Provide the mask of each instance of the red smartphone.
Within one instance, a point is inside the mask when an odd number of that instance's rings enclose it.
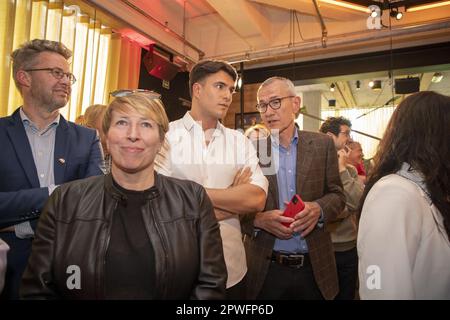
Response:
[[[287,206],[284,211],[283,216],[294,218],[296,214],[302,211],[305,207],[305,205],[300,196],[296,194],[293,197]],[[281,223],[287,227],[289,227],[290,223]]]

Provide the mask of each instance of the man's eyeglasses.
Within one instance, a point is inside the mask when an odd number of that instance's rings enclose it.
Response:
[[[283,99],[295,97],[296,96],[290,95],[292,96],[288,96],[277,98],[271,100],[267,103],[259,103],[256,105],[256,109],[261,113],[265,113],[267,111],[267,107],[269,106],[274,110],[276,110],[280,108],[281,106],[281,102]]]
[[[149,97],[151,99],[160,99],[161,95],[158,93],[150,90],[142,89],[122,89],[114,91],[109,94],[114,97],[125,97],[134,94],[142,94]]]
[[[351,131],[341,131],[338,133],[340,133],[348,137],[351,137]]]
[[[62,70],[61,68],[56,67],[54,68],[45,68],[29,69],[23,70],[27,72],[40,71],[49,71],[57,80],[61,80],[65,75],[67,77],[69,81],[72,85],[76,82],[76,78],[75,77],[72,73],[68,72],[67,73]]]

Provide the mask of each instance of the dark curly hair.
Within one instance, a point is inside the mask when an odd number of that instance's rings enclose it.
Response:
[[[342,117],[328,117],[322,124],[319,130],[321,132],[326,134],[326,133],[330,132],[337,136],[339,135],[341,128],[340,130],[341,125],[345,125],[351,128],[352,125],[350,120],[347,119],[341,116]]]
[[[360,212],[367,195],[376,182],[385,176],[397,172],[401,167],[403,162],[409,163],[415,169],[422,173],[433,203],[442,214],[447,235],[450,239],[450,111],[450,97],[429,91],[424,91],[410,96],[398,105],[389,122],[383,138],[380,143],[375,158],[375,165],[368,181],[360,203]]]

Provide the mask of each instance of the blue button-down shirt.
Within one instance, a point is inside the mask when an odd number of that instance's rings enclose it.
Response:
[[[42,130],[39,130],[36,124],[31,121],[21,108],[19,112],[23,123],[26,134],[28,138],[37,172],[40,185],[41,188],[48,187],[50,194],[56,187],[54,179],[54,146],[57,126],[59,125],[60,115],[50,124]],[[29,238],[34,236],[34,232],[29,221],[26,221],[19,224],[15,225],[15,233],[17,237],[22,239]]]
[[[285,148],[281,145],[276,140],[272,140],[272,154],[276,154],[277,148],[279,152],[279,167],[277,175],[279,206],[280,210],[284,210],[286,206],[284,202],[289,202],[296,193],[296,170],[297,156],[298,132],[296,129],[295,133],[288,148]],[[275,239],[274,251],[285,251],[293,253],[304,253],[308,252],[306,240],[296,233],[293,237],[287,240]]]

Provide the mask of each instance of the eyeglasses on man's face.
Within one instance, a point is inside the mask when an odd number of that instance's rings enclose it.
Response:
[[[345,136],[350,138],[351,136],[351,130],[348,130],[344,131],[340,131],[339,133],[344,135]]]
[[[27,72],[42,71],[47,71],[51,73],[57,80],[61,80],[65,75],[69,81],[72,85],[76,82],[76,78],[75,77],[72,73],[68,72],[67,73],[62,70],[61,68],[56,67],[54,68],[43,68],[29,69],[23,70]]]
[[[134,94],[141,94],[147,96],[151,99],[160,99],[161,97],[162,96],[158,93],[150,90],[142,89],[119,89],[121,90],[116,90],[110,93],[111,96],[116,97],[125,97]]]
[[[256,109],[261,113],[265,113],[267,110],[268,106],[269,106],[274,110],[280,109],[282,100],[288,98],[292,98],[296,96],[291,95],[289,96],[288,96],[277,98],[271,100],[267,103],[259,103],[256,105]]]

